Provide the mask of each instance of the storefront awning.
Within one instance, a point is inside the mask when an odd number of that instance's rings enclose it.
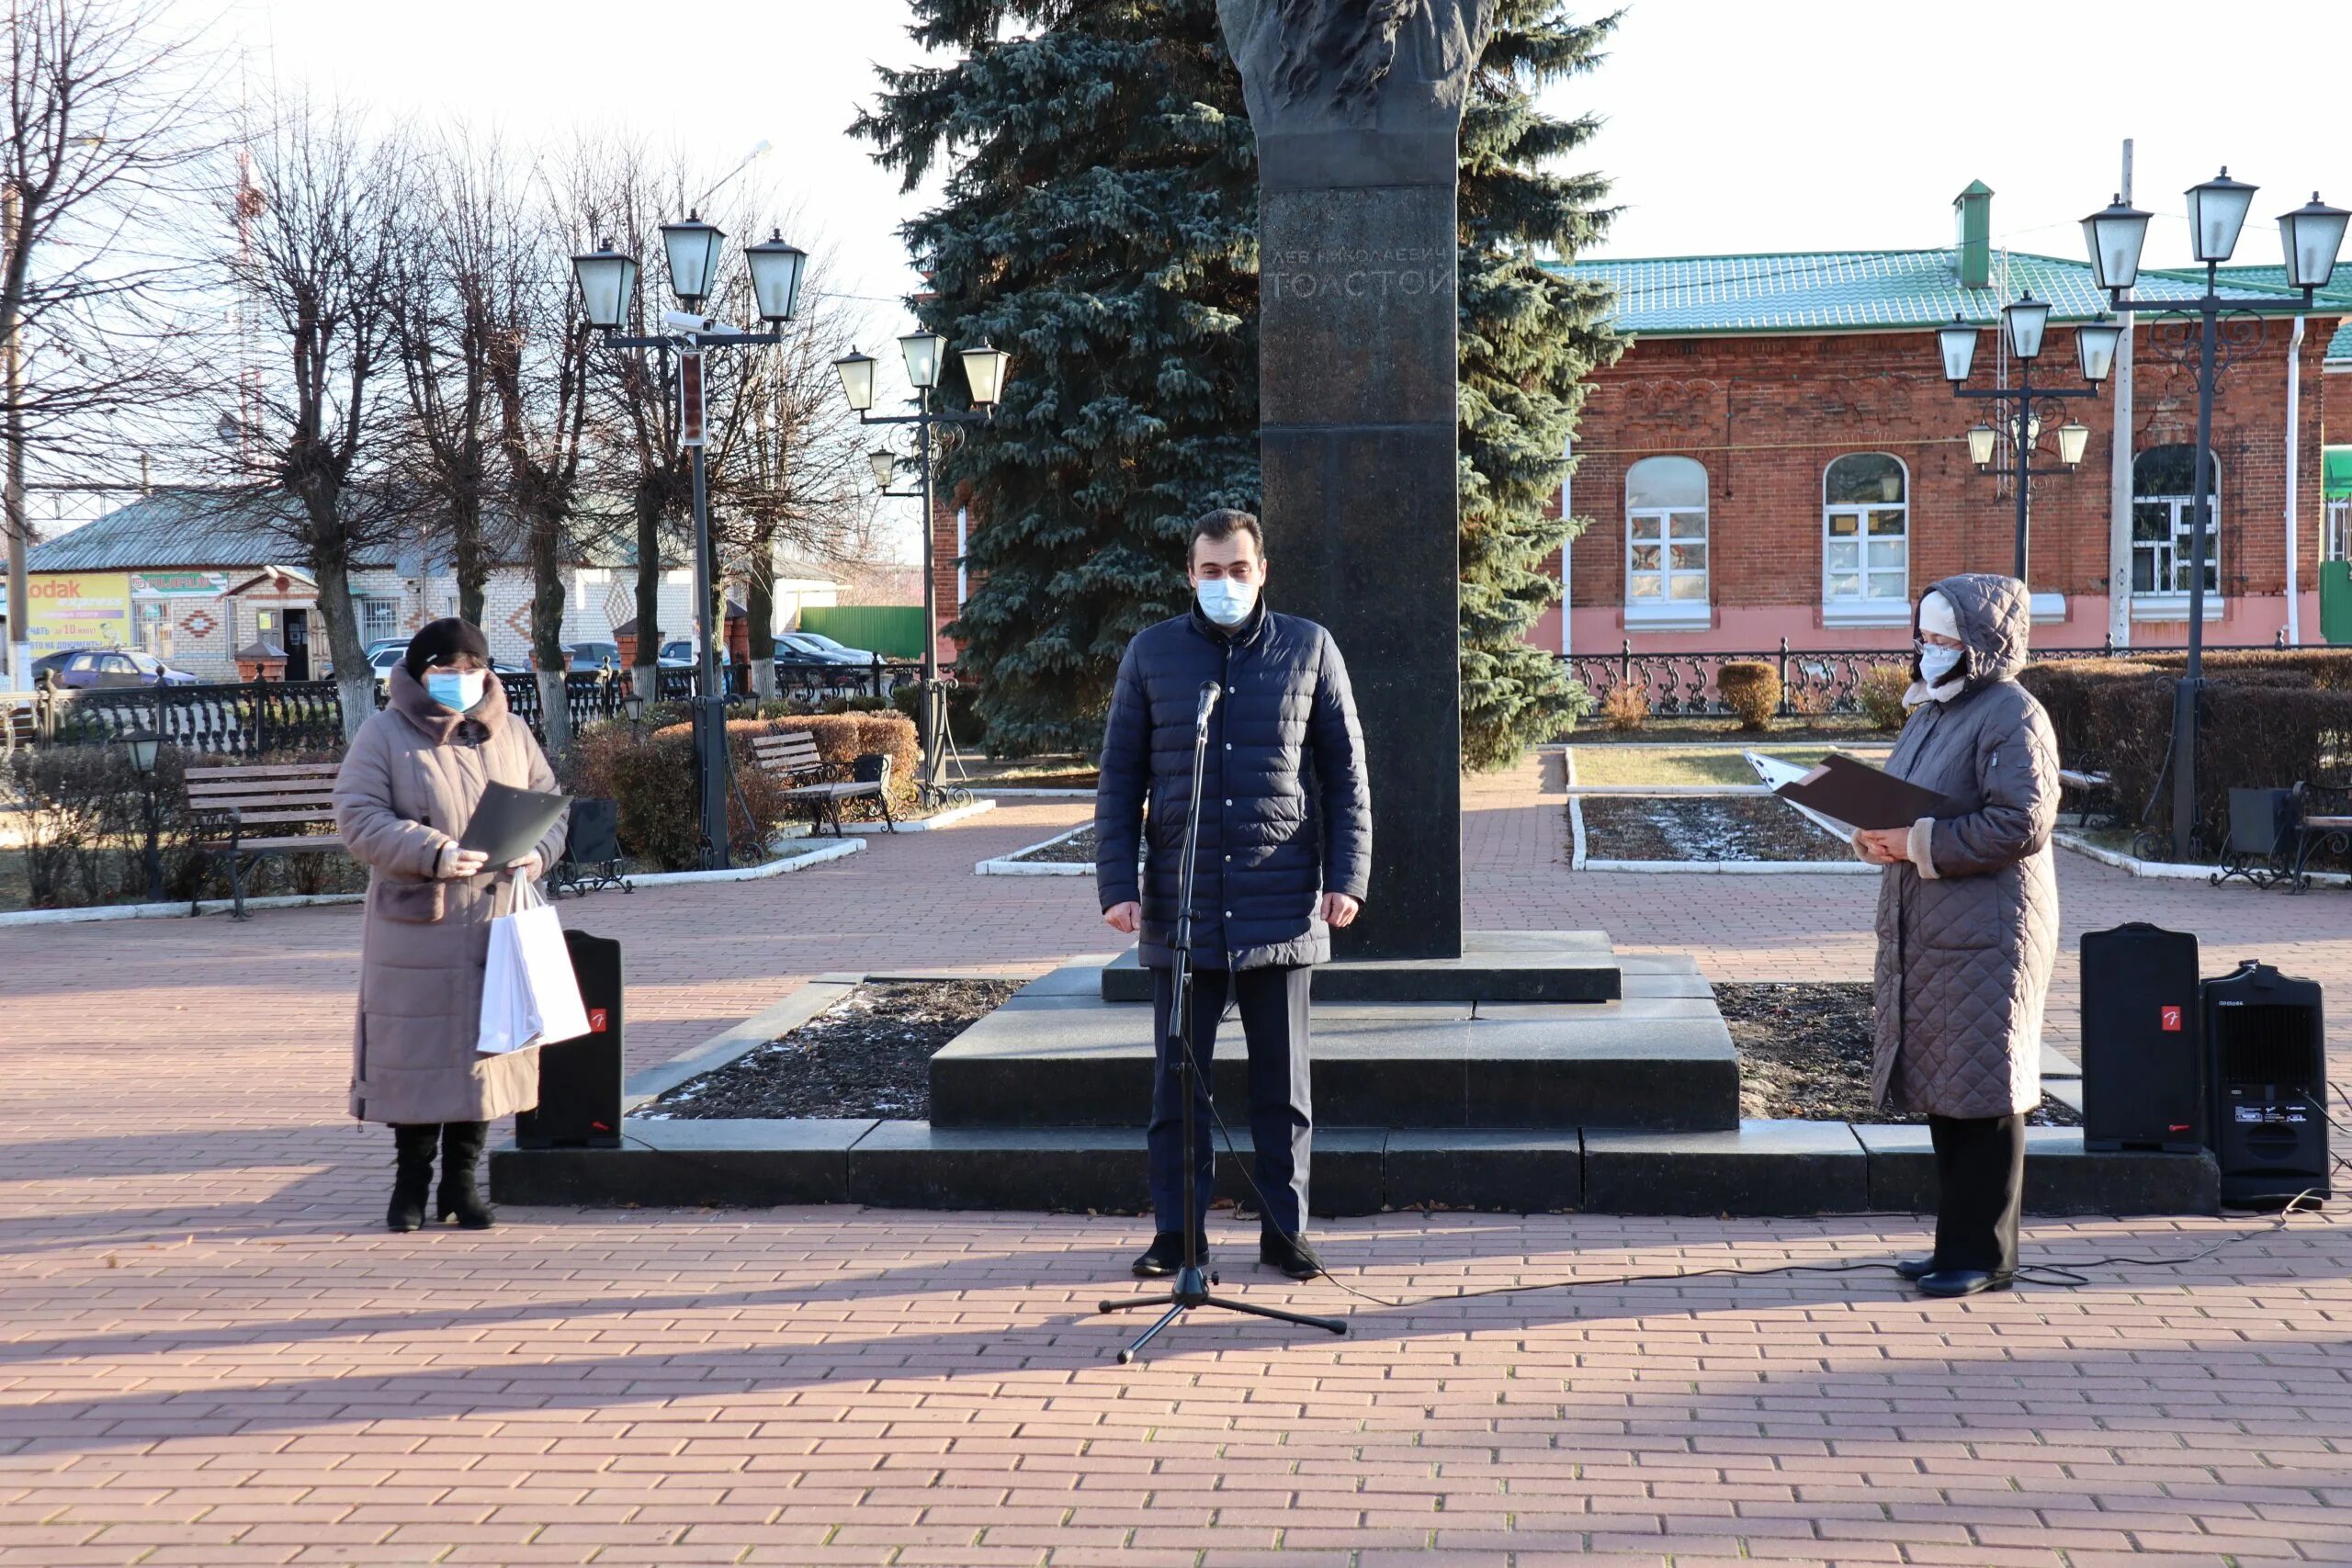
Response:
[[[2324,449],[2324,490],[2325,497],[2330,500],[2352,499],[2352,446],[2330,446]]]

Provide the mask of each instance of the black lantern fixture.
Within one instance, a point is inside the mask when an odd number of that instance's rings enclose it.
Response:
[[[2095,286],[2105,291],[2128,289],[2135,284],[2151,214],[2129,205],[2119,194],[2108,208],[2086,217],[2082,221]]]
[[[2193,254],[2199,263],[2219,264],[2227,262],[2233,251],[2257,187],[2230,178],[2225,165],[2215,178],[2203,182],[2187,190]]]
[[[779,231],[773,231],[769,240],[744,248],[760,316],[771,325],[793,321],[808,254],[784,241]]]
[[[1955,315],[1952,323],[1938,330],[1938,339],[1946,378],[1956,386],[1965,382],[1970,377],[1979,333],[1978,328]]]
[[[2323,203],[2315,190],[2308,205],[2279,216],[2288,284],[2292,288],[2316,289],[2327,288],[2336,265],[2352,213]]]
[[[1011,355],[984,339],[978,345],[958,351],[963,364],[972,403],[976,408],[989,409],[999,401]]]
[[[1989,468],[1994,460],[1997,440],[1997,432],[1989,424],[1981,422],[1968,431],[1966,439],[1972,463],[1980,469]]]
[[[895,454],[886,449],[875,449],[868,454],[869,466],[877,488],[887,491],[895,475],[897,461]]]
[[[871,356],[854,350],[833,363],[848,405],[862,415],[872,408],[875,397],[875,369],[876,361]]]
[[[572,263],[582,302],[583,313],[591,328],[612,333],[623,325],[628,312],[639,270],[637,260],[614,249],[610,239],[605,239],[594,251],[573,255]]]
[[[2075,329],[2079,368],[2085,380],[2094,384],[2105,382],[2111,374],[2119,350],[2123,328],[2104,312],[2093,321],[2078,324]]]
[[[2047,302],[2036,300],[2028,291],[2004,309],[2004,319],[2011,354],[2019,360],[2030,361],[2038,358],[2041,353],[2051,307]]]
[[[662,225],[661,231],[668,260],[672,286],[682,304],[691,309],[710,295],[726,234],[691,211],[687,220]]]
[[[2070,469],[2079,466],[2086,452],[2090,433],[2089,427],[2077,421],[2070,421],[2059,427],[2056,433],[2060,461]]]
[[[910,385],[926,393],[936,387],[944,341],[939,334],[920,330],[900,337],[899,341]]]
[[[162,736],[153,731],[142,730],[127,733],[119,738],[141,786],[145,833],[144,863],[147,874],[149,902],[161,902],[164,897],[160,863],[160,815],[157,803],[156,776]]]

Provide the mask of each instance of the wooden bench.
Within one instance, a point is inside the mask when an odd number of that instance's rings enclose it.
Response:
[[[2314,850],[2324,845],[2341,853],[2352,849],[2352,786],[2303,782],[2294,787],[2298,831],[2292,879],[2298,892],[2310,886],[2308,863]]]
[[[786,799],[809,807],[812,829],[821,829],[829,818],[836,837],[846,837],[841,814],[843,802],[868,797],[879,804],[888,832],[896,831],[888,799],[890,760],[886,754],[871,754],[858,759],[852,780],[839,781],[823,777],[833,770],[820,756],[814,736],[807,730],[791,730],[755,736],[752,740],[754,764],[765,773],[787,782]]]
[[[2063,767],[2058,771],[2063,795],[2068,792],[2077,793],[2081,799],[2077,827],[2086,826],[2095,805],[2104,802],[2109,805],[2111,814],[2114,802],[2112,775],[2104,771]]]
[[[226,854],[232,886],[232,919],[244,919],[243,876],[250,863],[265,855],[342,851],[333,796],[338,763],[190,766],[185,771],[185,787],[198,850]],[[286,830],[254,837],[247,830],[257,824]]]

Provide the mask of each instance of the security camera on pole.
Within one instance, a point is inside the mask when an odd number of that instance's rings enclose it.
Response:
[[[681,415],[681,442],[690,456],[695,549],[695,591],[700,636],[692,713],[697,770],[702,864],[719,870],[730,864],[726,801],[729,776],[725,728],[726,699],[720,684],[717,640],[724,636],[724,616],[713,611],[716,564],[708,518],[705,452],[705,415],[702,355],[711,348],[772,345],[781,342],[781,325],[793,320],[807,256],[776,234],[744,250],[760,315],[771,329],[763,333],[736,331],[698,309],[712,292],[726,234],[691,211],[686,220],[662,225],[662,231],[673,287],[683,309],[663,313],[661,334],[617,336],[629,313],[639,264],[605,241],[598,250],[574,256],[573,265],[587,321],[611,348],[659,350],[665,382],[670,379],[672,353],[677,354],[676,386]]]
[[[922,499],[923,625],[922,726],[922,758],[918,787],[925,807],[938,807],[946,796],[940,776],[946,731],[945,686],[938,670],[933,441],[934,424],[983,422],[992,419],[1008,370],[1011,355],[986,341],[959,352],[973,408],[963,411],[938,411],[931,405],[946,343],[941,335],[920,330],[899,339],[909,381],[915,390],[914,413],[880,417],[869,413],[875,399],[875,358],[855,351],[834,362],[847,401],[865,424],[913,424],[917,429],[917,490],[893,492],[887,486],[899,459],[885,451],[869,456],[883,494]]]

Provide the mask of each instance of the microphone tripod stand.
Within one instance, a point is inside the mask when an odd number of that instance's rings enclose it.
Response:
[[[1199,1253],[1205,1213],[1194,1213],[1196,1135],[1193,1075],[1199,1070],[1191,1045],[1193,989],[1191,960],[1194,870],[1210,716],[1222,688],[1217,682],[1207,682],[1200,688],[1193,761],[1193,786],[1182,845],[1179,907],[1173,951],[1171,1000],[1167,1044],[1174,1053],[1176,1088],[1182,1100],[1181,1190],[1184,1212],[1184,1262],[1169,1293],[1101,1302],[1098,1310],[1107,1313],[1153,1306],[1164,1306],[1163,1315],[1116,1356],[1121,1364],[1131,1363],[1142,1348],[1189,1309],[1207,1306],[1346,1335],[1345,1320],[1290,1313],[1211,1294],[1208,1286],[1218,1281],[1203,1271]]]

